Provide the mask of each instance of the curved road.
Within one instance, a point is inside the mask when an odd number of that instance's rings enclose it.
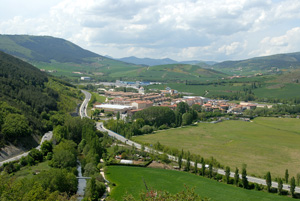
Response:
[[[136,148],[141,149],[141,145],[135,142],[128,139],[123,136],[105,128],[102,122],[97,122],[96,125],[97,129],[104,132],[107,132],[109,136],[110,136],[122,142],[131,146],[134,145]],[[264,179],[254,177],[250,176],[247,176],[248,181],[254,183],[261,184],[266,186],[266,180]],[[147,147],[145,147],[145,151],[151,153],[163,154],[163,152],[157,151],[151,148]],[[218,173],[218,174],[225,175],[225,171],[222,169],[218,169],[214,168],[214,171]],[[178,161],[178,158],[174,156],[170,155],[168,155],[169,159],[174,161]],[[289,184],[283,184],[283,189],[289,191],[290,191]],[[276,188],[278,187],[278,183],[276,182],[272,182],[272,187]],[[295,192],[300,193],[300,188],[296,186],[295,191]],[[230,177],[234,178],[234,172],[230,172]],[[197,164],[197,167],[200,168],[203,166],[201,164]],[[191,161],[191,165],[193,166],[195,165],[194,162]],[[185,158],[181,161],[186,162]],[[86,92],[85,94],[89,92],[84,91]],[[89,98],[86,99],[90,99],[90,95]],[[241,175],[240,173],[240,177],[241,179]]]
[[[91,98],[91,94],[89,92],[82,90],[85,96],[85,99],[82,104],[80,108],[80,116],[82,117],[86,117],[90,118],[87,115],[86,108],[87,110],[87,105]],[[30,151],[24,153],[13,157],[8,159],[1,162],[0,161],[0,166],[1,166],[5,163],[6,163],[18,160],[22,158],[24,155],[24,157],[28,155]],[[45,133],[41,140],[40,144],[36,149],[40,150],[41,146],[41,145],[45,140],[49,140],[52,139],[53,134],[52,131],[48,131],[50,132]]]
[[[30,151],[26,152],[22,154],[15,156],[4,161],[0,162],[0,166],[1,166],[5,163],[6,163],[18,160],[22,158],[24,155],[24,157],[28,155]],[[42,138],[39,146],[35,148],[39,150],[41,149],[41,145],[45,140],[49,140],[52,139],[53,134],[52,131],[48,131],[50,132],[45,133]]]
[[[80,113],[81,118],[85,117],[89,118],[88,114],[87,116],[87,112],[88,102],[89,102],[91,98],[91,94],[88,92],[84,90],[80,90],[84,93],[85,97],[85,98],[83,102],[80,107],[79,113]]]

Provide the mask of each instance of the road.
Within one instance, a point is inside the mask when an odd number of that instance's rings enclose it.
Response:
[[[105,128],[102,122],[97,122],[96,125],[97,129],[104,132],[107,132],[109,136],[110,136],[126,144],[131,146],[134,145],[137,149],[141,149],[142,146],[139,144],[126,138],[123,136]],[[266,180],[264,179],[254,177],[250,176],[247,176],[248,181],[254,183],[261,184],[266,186]],[[145,151],[149,153],[152,153],[163,154],[163,152],[157,151],[151,148],[147,147],[145,147]],[[225,175],[225,171],[222,169],[213,168],[215,169],[213,170],[219,174],[224,175]],[[177,163],[178,159],[178,158],[174,156],[170,155],[167,154],[170,160],[176,161]],[[289,191],[290,191],[289,185],[285,184],[283,184],[283,189]],[[276,188],[278,187],[278,183],[276,182],[272,182],[272,187]],[[295,192],[300,193],[300,188],[296,186],[295,191]],[[232,171],[230,174],[230,177],[234,178],[234,174]],[[199,168],[203,168],[201,164],[197,164],[198,169]],[[193,166],[195,165],[194,162],[191,161],[191,165]],[[89,96],[85,98],[90,100],[90,96]],[[181,160],[184,162],[186,162],[185,158]],[[241,171],[240,173],[240,180],[241,178]]]
[[[22,154],[18,155],[4,161],[0,162],[0,166],[1,166],[5,163],[6,163],[18,160],[28,155],[30,151],[29,151],[27,152],[26,152]],[[46,140],[51,140],[53,135],[52,131],[48,131],[50,132],[45,133],[42,138],[39,146],[37,147],[35,148],[39,150],[41,149],[41,144]]]
[[[90,118],[87,114],[87,112],[88,102],[89,102],[91,98],[91,94],[89,92],[82,90],[80,90],[84,93],[85,97],[85,98],[81,106],[80,107],[79,113],[80,113],[81,118],[85,117]]]

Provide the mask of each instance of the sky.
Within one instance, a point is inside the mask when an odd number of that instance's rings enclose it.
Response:
[[[178,61],[197,60],[213,61],[238,60],[261,56],[283,53],[296,52],[300,51],[300,0],[294,0],[156,0],[51,0],[47,1],[35,0],[0,0],[0,34],[13,34],[46,35],[66,39],[84,48],[104,56],[108,55],[115,58],[134,56],[141,58],[170,58]]]

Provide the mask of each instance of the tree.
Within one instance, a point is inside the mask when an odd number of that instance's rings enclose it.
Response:
[[[198,171],[198,156],[195,161],[195,163],[194,167],[195,171],[194,171],[197,175]]]
[[[174,111],[167,107],[153,106],[137,112],[133,115],[134,119],[140,118],[145,120],[145,124],[152,126],[158,127],[164,124],[169,125],[170,125],[175,122],[175,115]]]
[[[2,127],[2,132],[6,138],[11,140],[17,138],[15,137],[20,137],[27,136],[31,134],[31,130],[28,122],[24,115],[16,114],[8,114],[5,119],[4,123]]]
[[[229,183],[230,175],[230,167],[226,166],[225,171],[225,176],[227,185]]]
[[[211,162],[209,165],[209,178],[212,178],[213,176],[213,165]]]
[[[116,115],[116,119],[119,120],[120,118],[120,112],[118,110],[118,113]]]
[[[202,170],[201,168],[202,172],[202,176],[205,176],[205,169],[206,169],[205,165],[205,161],[203,159],[201,164],[202,166]]]
[[[198,111],[196,112],[201,112],[202,108],[199,104],[193,104],[192,107],[192,109]]]
[[[153,131],[153,127],[152,127],[148,125],[144,125],[140,130],[142,134],[146,134],[154,132]]]
[[[31,156],[34,160],[35,161],[39,162],[43,161],[43,154],[38,150],[34,148],[32,149],[31,150],[28,155],[29,156]]]
[[[36,181],[41,184],[44,189],[45,190],[49,189],[52,192],[56,191],[65,192],[69,194],[70,195],[76,193],[78,184],[78,181],[76,177],[73,173],[68,171],[69,170],[63,169],[51,168],[51,169],[47,171],[43,171],[39,174],[37,176]]]
[[[177,127],[182,125],[182,114],[180,112],[176,111],[174,112],[175,116],[175,123]]]
[[[190,171],[190,153],[188,150],[187,162],[186,167],[186,171]]]
[[[248,188],[248,184],[247,175],[246,166],[244,163],[242,170],[242,180],[243,188]]]
[[[49,153],[47,152],[52,152],[53,148],[53,147],[52,143],[47,140],[43,142],[41,146],[41,151],[44,156],[45,156]]]
[[[296,184],[295,181],[295,177],[292,177],[291,180],[290,187],[290,191],[293,198],[294,196]]]
[[[54,148],[53,153],[53,157],[49,164],[50,165],[53,167],[60,168],[75,167],[77,164],[77,154],[76,143],[70,140],[64,140]]]
[[[67,127],[65,126],[64,126],[59,125],[55,127],[53,131],[54,139],[58,142],[59,142],[63,139],[67,139],[68,131]]]
[[[189,111],[189,105],[188,104],[184,102],[181,102],[177,104],[176,111],[177,111],[182,114],[183,114]]]
[[[192,123],[193,119],[193,115],[190,113],[184,113],[182,116],[182,125],[190,125]]]
[[[106,188],[105,189],[105,185],[101,182],[97,181],[93,176],[88,182],[86,189],[85,188],[86,196],[87,198],[92,201],[96,201],[99,200],[104,193]]]
[[[183,149],[181,153],[178,157],[178,164],[180,170],[182,166],[182,164],[183,151]]]
[[[282,194],[283,186],[283,182],[281,178],[279,178],[278,181],[278,194],[281,195]]]
[[[300,181],[300,173],[297,173],[296,180],[297,178],[297,185],[299,185]]]
[[[87,163],[84,167],[84,176],[91,176],[98,172],[98,170],[95,164],[93,163]]]
[[[239,184],[239,170],[240,169],[236,168],[234,178],[234,182],[237,187]]]
[[[141,146],[141,151],[144,152],[145,150],[145,145],[143,143]]]
[[[288,169],[286,169],[285,174],[285,182],[288,183],[289,176]]]
[[[267,189],[269,193],[272,185],[271,175],[270,172],[267,172],[266,177],[266,179]]]

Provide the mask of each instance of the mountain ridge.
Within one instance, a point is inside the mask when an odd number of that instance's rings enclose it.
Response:
[[[117,60],[129,63],[131,63],[139,65],[154,66],[158,65],[177,64],[189,64],[194,65],[201,64],[212,65],[218,62],[210,61],[202,61],[198,60],[184,61],[178,61],[168,58],[159,59],[147,58],[140,58],[133,56],[129,56],[131,57],[115,58]]]
[[[266,69],[275,68],[273,67],[280,68],[280,69],[293,67],[296,68],[300,68],[300,52],[295,52],[291,53],[287,53],[277,54],[265,56],[249,58],[250,59],[238,60],[224,61],[213,65],[213,67],[222,68],[233,68],[242,67]]]
[[[50,36],[41,36],[19,35],[0,35],[0,50],[8,54],[13,55],[28,61],[34,61],[45,62],[50,63],[52,59],[60,62],[69,62],[80,63],[89,62],[84,58],[99,57],[104,57],[102,56],[82,48],[77,45],[66,40],[61,38],[57,38]]]

